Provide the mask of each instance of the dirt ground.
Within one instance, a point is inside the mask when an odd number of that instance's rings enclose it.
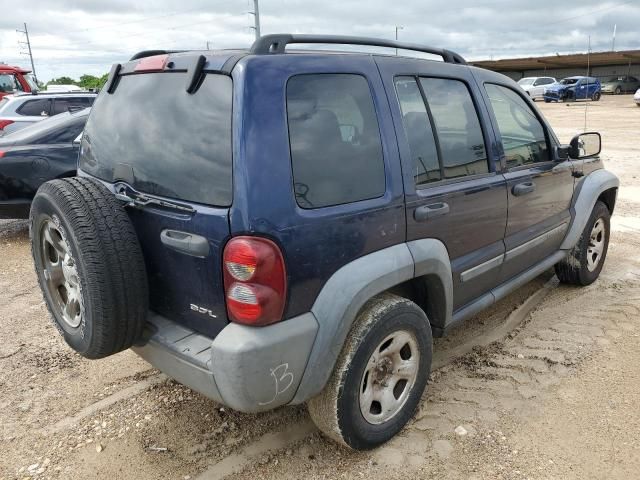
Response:
[[[606,166],[620,177],[622,184],[613,221],[609,254],[600,279],[588,288],[561,287],[550,271],[435,343],[434,373],[417,414],[401,434],[386,445],[369,453],[354,453],[325,440],[312,425],[304,407],[288,407],[256,416],[233,412],[168,379],[129,351],[100,361],[87,361],[69,350],[51,324],[37,286],[29,250],[27,224],[22,221],[0,221],[0,479],[202,479],[353,479],[541,479],[640,478],[640,135],[640,111],[627,95],[588,104],[538,104],[564,142],[583,129],[587,110],[587,129],[602,132]],[[460,425],[467,434],[453,432]]]

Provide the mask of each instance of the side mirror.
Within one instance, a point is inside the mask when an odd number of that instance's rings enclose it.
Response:
[[[579,159],[591,157],[598,155],[601,151],[601,137],[599,133],[595,132],[590,132],[577,135],[570,141],[569,154],[572,159]]]

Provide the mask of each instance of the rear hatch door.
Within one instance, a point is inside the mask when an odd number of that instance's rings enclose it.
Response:
[[[229,235],[228,211],[232,201],[232,150],[231,139],[232,83],[230,76],[219,73],[202,73],[196,92],[187,92],[191,72],[176,69],[171,71],[133,72],[120,76],[111,94],[103,90],[95,102],[83,135],[79,164],[82,175],[89,175],[100,179],[123,200],[132,199],[128,210],[137,232],[145,258],[150,288],[150,308],[154,312],[209,336],[214,337],[227,323],[221,267],[221,250]]]

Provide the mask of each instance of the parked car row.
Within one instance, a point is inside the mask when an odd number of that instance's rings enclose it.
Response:
[[[0,101],[0,136],[15,132],[29,125],[55,115],[66,112],[84,109],[92,106],[97,94],[90,92],[62,92],[44,93],[23,93],[5,96]]]
[[[14,133],[0,138],[0,218],[28,218],[31,201],[40,185],[49,180],[70,177],[75,175],[81,135],[91,109],[87,108],[74,112],[62,113],[40,122],[35,123]]]
[[[568,102],[580,100],[588,100],[599,101],[603,93],[618,94],[635,92],[634,99],[636,105],[640,106],[640,80],[630,75],[612,76],[602,83],[596,77],[578,76],[567,77],[559,81],[552,77],[524,77],[517,82],[532,100],[542,99],[546,102]]]

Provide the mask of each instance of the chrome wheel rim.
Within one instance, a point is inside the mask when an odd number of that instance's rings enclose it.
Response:
[[[602,257],[605,245],[606,229],[603,219],[599,218],[595,223],[590,234],[589,243],[587,249],[587,267],[590,272],[594,271],[597,267]]]
[[[76,263],[72,255],[71,250],[65,238],[58,227],[50,218],[43,222],[41,229],[41,257],[43,268],[44,284],[49,297],[52,301],[52,307],[57,317],[62,319],[67,326],[74,329],[79,327],[82,321],[82,300]]]
[[[387,336],[378,346],[370,357],[360,382],[359,397],[360,410],[365,420],[372,424],[380,424],[388,421],[400,412],[407,400],[416,382],[420,361],[420,356],[417,339],[413,333],[405,330],[399,330]]]

